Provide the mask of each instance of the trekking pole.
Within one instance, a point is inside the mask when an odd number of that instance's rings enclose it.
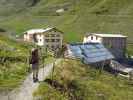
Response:
[[[31,67],[30,64],[31,57],[30,56],[30,50],[29,53],[27,57],[27,62],[28,66],[27,71],[28,72],[30,73],[31,69],[29,68]]]
[[[44,69],[45,63],[44,65],[45,61],[45,54],[44,52],[43,54],[44,50],[45,49],[41,48],[41,57],[43,69],[43,71],[42,75],[44,76]]]
[[[52,85],[54,85],[53,79],[54,75],[55,65],[56,60],[55,58],[53,64],[52,77]],[[54,56],[56,59],[56,53],[58,52],[54,52]]]
[[[44,75],[44,69],[45,57],[45,52],[42,56],[43,64],[43,77]]]
[[[54,59],[53,65],[52,76],[52,85],[54,85],[53,79],[54,75],[55,65],[55,61]]]

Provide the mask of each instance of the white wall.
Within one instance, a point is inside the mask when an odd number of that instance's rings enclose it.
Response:
[[[24,34],[24,41],[27,41],[27,36],[28,35]]]
[[[29,41],[30,39],[29,34],[24,34],[24,41]]]
[[[38,34],[37,37],[37,43],[36,44],[40,46],[43,46],[44,44],[44,35],[42,34]]]
[[[84,37],[83,43],[102,43],[102,38],[94,35],[89,35],[88,37]],[[92,38],[93,36],[93,40]]]

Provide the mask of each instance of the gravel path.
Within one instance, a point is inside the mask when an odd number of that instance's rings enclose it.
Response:
[[[38,81],[37,83],[33,83],[32,76],[32,74],[31,74],[28,76],[27,77],[24,82],[20,88],[11,92],[12,93],[6,94],[9,96],[0,96],[0,100],[33,100],[32,92],[33,93],[38,87],[39,85]],[[43,68],[42,67],[39,71],[39,76],[38,74],[39,78],[39,81],[43,81],[48,75],[50,75],[51,72],[53,67],[53,64],[48,64],[50,65],[46,65],[43,70]],[[56,61],[56,63],[57,65],[58,61]]]

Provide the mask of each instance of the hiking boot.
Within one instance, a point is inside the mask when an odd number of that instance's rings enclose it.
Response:
[[[38,78],[34,78],[36,79],[33,79],[34,84],[35,83],[39,81]]]
[[[36,78],[33,78],[33,82],[35,83],[36,82]]]
[[[36,78],[36,82],[40,81],[38,80],[40,79]]]

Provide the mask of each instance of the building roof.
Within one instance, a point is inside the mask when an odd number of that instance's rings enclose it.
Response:
[[[90,33],[87,35],[94,35],[102,37],[118,37],[125,38],[128,37],[121,34],[107,34],[95,33]]]
[[[54,27],[48,27],[50,28],[42,29],[32,29],[25,32],[24,33],[30,34],[41,33],[46,32],[50,30],[54,29]]]
[[[126,68],[122,70],[124,71],[122,72],[128,72],[126,73],[133,71],[133,68]]]
[[[95,63],[107,60],[113,59],[114,57],[102,44],[98,43],[87,43],[83,44],[79,43],[80,44],[70,44],[69,43],[68,48],[72,53],[68,56],[71,57],[80,58],[85,60],[87,64]]]
[[[123,65],[116,61],[112,60],[111,62],[113,66],[110,66],[115,70],[117,70],[123,72],[128,73],[132,71],[133,73],[133,68],[126,67]]]

